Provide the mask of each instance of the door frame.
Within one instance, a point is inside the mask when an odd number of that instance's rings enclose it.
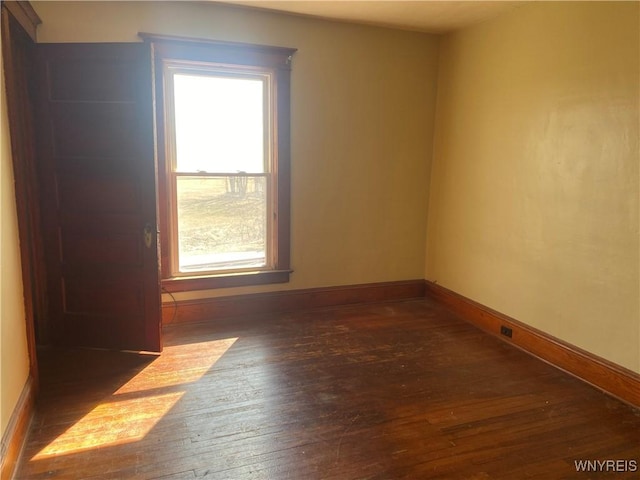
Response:
[[[25,64],[34,65],[36,39],[36,28],[42,21],[28,1],[4,0],[1,6],[2,38],[2,49],[12,161],[14,175],[16,204],[25,314],[27,341],[30,366],[29,371],[33,384],[34,394],[38,391],[39,379],[36,345],[36,327],[40,341],[46,341],[47,336],[46,289],[46,281],[40,221],[37,172],[35,167],[36,149],[33,84],[33,70],[25,68]],[[27,54],[22,59],[18,56]]]

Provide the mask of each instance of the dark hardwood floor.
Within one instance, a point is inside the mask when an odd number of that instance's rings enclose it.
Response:
[[[633,467],[640,459],[640,412],[480,331],[427,299],[315,310],[172,327],[165,332],[165,353],[159,357],[96,350],[40,351],[42,393],[17,478],[116,479],[408,479],[639,478]],[[607,472],[576,472],[575,460],[626,460]]]

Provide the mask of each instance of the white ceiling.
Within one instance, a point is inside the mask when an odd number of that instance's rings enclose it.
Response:
[[[488,1],[412,0],[408,1],[402,0],[393,1],[351,0],[332,1],[322,0],[288,0],[282,1],[260,0],[226,0],[221,2],[245,6],[342,21],[433,33],[443,33],[462,28],[485,21],[515,7],[522,2],[516,1]]]

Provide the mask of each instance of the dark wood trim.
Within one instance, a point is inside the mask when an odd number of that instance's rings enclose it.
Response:
[[[153,43],[166,58],[205,61],[251,65],[290,69],[291,57],[298,49],[294,48],[225,41],[194,37],[185,37],[141,32],[137,35],[146,42]]]
[[[180,323],[192,323],[213,321],[217,319],[245,315],[294,311],[312,308],[388,301],[424,297],[424,282],[420,280],[403,281],[304,289],[222,297],[163,303],[163,324]]]
[[[37,26],[42,23],[42,22],[30,3],[27,1],[3,0],[1,5],[9,11],[24,30],[29,35],[33,42],[37,42]]]
[[[29,376],[10,418],[6,429],[2,437],[1,446],[1,456],[2,462],[0,472],[0,480],[8,480],[12,478],[17,466],[21,452],[25,443],[30,424],[33,417],[35,401],[35,394],[33,378]]]
[[[243,286],[282,283],[289,282],[290,270],[279,271],[268,270],[270,271],[249,272],[205,277],[181,277],[162,279],[162,285],[163,289],[172,293],[179,292]]]
[[[472,324],[566,372],[619,399],[636,407],[640,407],[640,375],[579,348],[478,303],[446,288],[429,281],[425,281],[425,296],[433,299],[444,305]],[[503,325],[512,331],[512,338],[501,335],[500,330]]]
[[[44,258],[40,221],[37,172],[35,164],[36,158],[36,148],[33,97],[33,91],[35,44],[28,30],[20,20],[14,16],[14,12],[23,12],[26,18],[33,20],[33,33],[39,20],[28,13],[33,11],[29,2],[2,2],[1,14],[2,30],[2,54],[3,60],[13,167],[18,228],[20,243],[21,269],[25,310],[25,320],[33,390],[37,391],[39,378],[36,350],[36,332],[40,342],[46,342],[47,337],[46,324],[46,296]]]

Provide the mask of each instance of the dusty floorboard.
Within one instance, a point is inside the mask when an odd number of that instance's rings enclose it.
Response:
[[[174,327],[165,332],[165,352],[159,357],[103,351],[50,349],[40,352],[42,394],[17,478],[114,479],[394,479],[453,478],[482,479],[639,478],[633,467],[640,459],[640,412],[480,331],[426,299],[382,304],[321,309],[291,314],[268,315]],[[623,460],[607,472],[576,472],[575,460]]]

